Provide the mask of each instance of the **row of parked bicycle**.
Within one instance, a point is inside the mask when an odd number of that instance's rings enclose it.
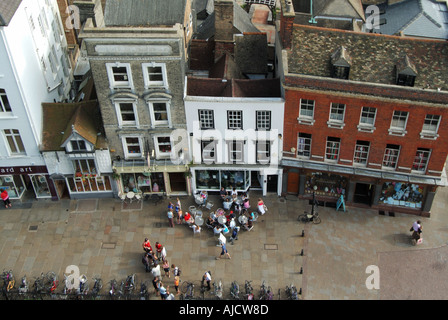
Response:
[[[61,286],[56,272],[50,271],[35,278],[31,285],[25,274],[17,284],[12,271],[4,271],[1,275],[3,282],[2,290],[3,294],[2,298],[11,299],[58,299],[105,299],[148,300],[150,296],[149,288],[151,284],[149,279],[141,282],[138,289],[136,274],[128,275],[125,280],[119,282],[114,279],[109,282],[108,291],[105,293],[100,291],[103,289],[103,280],[99,277],[93,277],[90,283],[86,276],[82,275],[77,279],[69,275],[64,275],[64,280]],[[223,287],[221,281],[213,283],[213,289],[211,296],[205,297],[206,288],[200,281],[194,282],[184,281],[180,287],[179,300],[205,299],[225,299],[223,292]],[[229,298],[239,300],[274,300],[274,293],[271,287],[266,285],[264,280],[261,285],[258,296],[254,295],[254,290],[250,281],[246,280],[243,293],[236,281],[231,282]],[[284,289],[284,296],[279,288],[277,299],[299,300],[300,293],[292,283]],[[198,296],[195,290],[198,287],[200,288]],[[171,294],[173,300],[175,296]]]

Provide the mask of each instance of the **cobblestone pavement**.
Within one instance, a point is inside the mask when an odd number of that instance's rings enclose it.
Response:
[[[292,283],[302,290],[301,298],[309,300],[350,299],[445,299],[448,287],[447,276],[447,218],[445,213],[447,190],[442,188],[438,193],[431,218],[421,218],[424,228],[424,243],[416,247],[411,244],[408,230],[416,216],[397,214],[393,217],[379,215],[377,211],[348,207],[347,212],[337,211],[333,208],[318,207],[322,221],[320,225],[303,224],[297,221],[297,215],[310,208],[308,202],[291,195],[281,199],[274,194],[264,197],[269,212],[259,218],[251,232],[240,230],[239,240],[227,245],[231,259],[215,260],[221,251],[212,230],[204,228],[198,236],[185,224],[170,228],[166,217],[167,199],[156,205],[149,201],[124,205],[119,199],[63,200],[59,201],[41,200],[13,204],[13,209],[0,209],[0,270],[12,269],[17,279],[26,274],[31,281],[42,272],[55,271],[62,280],[67,266],[75,265],[90,279],[98,275],[104,280],[106,290],[111,279],[122,280],[129,274],[136,273],[138,282],[152,278],[151,273],[145,273],[141,260],[143,239],[148,236],[153,246],[157,240],[166,247],[168,260],[181,268],[183,281],[200,281],[204,272],[210,270],[214,280],[222,280],[225,297],[229,297],[230,283],[236,280],[243,288],[245,280],[251,280],[256,294],[263,280],[275,291],[274,299],[278,299],[278,289],[284,299],[284,287]],[[365,269],[370,265],[377,265],[380,271],[380,289],[367,290],[365,283],[368,276]],[[194,205],[193,197],[181,197],[182,208]],[[250,192],[252,209],[260,193]],[[218,195],[209,197],[215,203],[214,210],[220,206]],[[163,279],[165,284],[173,288],[173,277]],[[411,289],[417,281],[419,290]],[[150,299],[161,299],[153,295]],[[412,284],[410,278],[417,279]]]

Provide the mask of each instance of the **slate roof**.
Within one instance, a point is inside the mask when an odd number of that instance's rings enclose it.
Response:
[[[72,103],[42,103],[43,113],[43,122],[42,141],[41,151],[53,151],[64,150],[61,146],[70,136],[74,130],[82,137],[91,143],[97,148],[107,148],[103,132],[100,136],[96,135],[101,131],[101,116],[99,115],[98,102],[94,100]]]
[[[166,26],[184,22],[185,11],[187,0],[107,0],[105,10],[104,18],[106,26]]]
[[[391,35],[398,34],[402,31],[404,35],[411,36],[444,39],[448,39],[448,10],[446,4],[432,0],[408,0],[390,5],[383,5],[379,7],[385,9],[385,13],[380,15],[380,19],[385,19],[387,23],[380,25],[380,29],[374,29],[374,33],[379,33]]]
[[[7,26],[10,22],[15,13],[22,1],[23,0],[4,0],[0,1],[0,26]]]
[[[339,30],[298,25],[294,25],[291,48],[288,52],[288,72],[292,73],[324,77],[331,77],[331,55],[342,46],[346,49],[347,54],[351,57],[349,80],[381,84],[396,84],[396,68],[403,60],[407,56],[417,74],[414,87],[448,90],[448,42],[443,41],[384,35]]]

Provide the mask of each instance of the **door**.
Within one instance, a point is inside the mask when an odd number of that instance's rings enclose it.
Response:
[[[277,193],[278,181],[278,175],[268,175],[267,178],[267,192],[273,192]]]
[[[171,188],[171,192],[180,191],[185,191],[187,190],[185,173],[183,172],[178,172],[174,173],[169,173],[170,184]]]
[[[365,204],[370,206],[372,203],[372,197],[374,193],[373,191],[374,189],[374,185],[363,183],[356,183],[355,188],[353,200],[354,203],[360,203]]]
[[[299,173],[297,172],[290,172],[288,173],[287,188],[287,193],[298,194],[299,192]]]

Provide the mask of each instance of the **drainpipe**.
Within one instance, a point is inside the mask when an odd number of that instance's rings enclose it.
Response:
[[[310,18],[309,23],[313,23],[316,24],[317,22],[314,17],[313,14],[313,0],[310,0],[310,8],[311,20]]]

